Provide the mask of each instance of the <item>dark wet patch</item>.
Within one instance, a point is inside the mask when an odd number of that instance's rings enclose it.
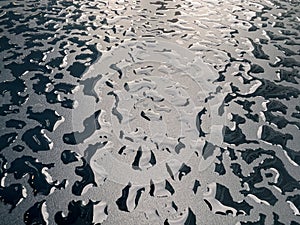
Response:
[[[8,127],[18,129],[22,129],[26,124],[24,121],[20,120],[11,119],[7,121],[6,122],[6,127]]]
[[[87,185],[91,184],[96,187],[97,187],[97,183],[95,181],[94,173],[90,166],[84,158],[81,158],[82,164],[81,166],[77,166],[75,170],[75,173],[82,178],[80,181],[77,181],[73,184],[72,189],[72,193],[75,195],[79,196],[81,195],[83,190]]]
[[[26,144],[33,152],[46,151],[50,150],[51,148],[52,141],[48,138],[46,137],[42,127],[38,126],[34,127],[36,128],[29,129],[23,134],[22,139]]]
[[[41,225],[45,225],[47,224],[44,218],[44,216],[42,212],[42,207],[44,203],[45,205],[45,200],[36,203],[25,212],[24,217],[24,223],[27,225],[37,224]]]
[[[64,150],[61,155],[61,159],[64,164],[68,164],[74,162],[79,161],[78,159],[79,155],[77,153],[73,152],[70,150]]]
[[[18,137],[18,133],[14,132],[10,133],[8,133],[1,136],[0,137],[0,151],[1,151],[6,148],[10,146],[16,139]]]
[[[28,107],[27,110],[28,118],[31,119],[35,120],[41,124],[43,129],[46,129],[50,131],[53,131],[57,122],[63,118],[54,111],[55,110],[47,109],[42,112],[34,112],[32,109],[32,107]]]
[[[0,187],[0,199],[4,204],[8,204],[12,206],[11,207],[9,211],[12,212],[12,211],[23,198],[25,198],[25,196],[23,196],[23,186],[20,184],[11,184],[11,185],[4,187]]]
[[[64,182],[58,183],[57,181],[53,182],[48,182],[47,180],[47,176],[44,174],[43,169],[49,169],[54,167],[54,163],[50,164],[44,164],[39,162],[34,158],[30,156],[23,156],[21,157],[16,159],[12,162],[10,167],[7,169],[7,173],[10,173],[14,175],[15,179],[22,179],[25,175],[29,175],[28,182],[31,187],[32,187],[34,195],[40,194],[47,195],[48,195],[53,187],[55,187],[59,189],[64,188],[66,183],[66,180],[62,181]]]

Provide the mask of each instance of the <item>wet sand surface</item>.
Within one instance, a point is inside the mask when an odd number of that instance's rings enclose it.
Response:
[[[0,1],[0,97],[0,199],[1,225],[20,224],[35,224],[82,225],[86,224],[133,225],[152,224],[181,225],[206,224],[211,225],[300,224],[300,177],[299,173],[300,157],[300,109],[299,94],[300,42],[299,37],[300,1],[250,0],[170,1],[60,1]]]

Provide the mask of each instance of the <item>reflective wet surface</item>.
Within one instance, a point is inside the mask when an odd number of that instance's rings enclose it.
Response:
[[[300,50],[299,31],[300,10],[298,1],[234,1],[177,1],[33,1],[0,1],[0,73],[1,77],[0,126],[0,211],[4,225],[17,224],[131,224],[229,224],[286,224],[293,225],[300,224],[299,141],[300,118],[299,87]]]

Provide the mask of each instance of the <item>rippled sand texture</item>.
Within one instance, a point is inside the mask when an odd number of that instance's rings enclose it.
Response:
[[[299,73],[300,63],[299,18],[300,14],[299,1],[232,0],[224,1],[170,1],[31,1],[0,1],[0,74],[1,78],[0,127],[0,200],[1,224],[45,224],[72,225],[95,224],[126,225],[155,224],[186,225],[201,224],[248,225],[255,224],[300,225],[300,152],[300,135]]]

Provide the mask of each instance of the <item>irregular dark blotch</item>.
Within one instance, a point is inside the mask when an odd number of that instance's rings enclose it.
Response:
[[[154,196],[155,186],[153,181],[151,179],[150,181],[150,191],[149,192],[150,196],[154,197],[152,196]]]
[[[10,104],[3,104],[0,108],[0,114],[1,116],[5,116],[9,114],[15,114],[19,113],[20,110],[17,108],[12,107]]]
[[[174,210],[177,211],[178,209],[178,208],[174,201],[172,201],[172,208],[176,209]]]
[[[297,98],[300,94],[300,90],[296,88],[288,86],[285,86],[277,84],[269,80],[261,79],[260,80],[262,83],[256,90],[254,93],[245,95],[242,95],[236,92],[237,96],[246,97],[252,97],[261,96],[266,99],[275,98],[281,99],[285,99],[290,100],[291,97]]]
[[[20,184],[12,184],[6,187],[1,187],[0,185],[0,199],[4,204],[8,204],[11,205],[9,212],[13,212],[12,211],[20,201],[22,198],[26,198],[23,195],[23,186]]]
[[[113,88],[114,87],[112,83],[110,81],[106,81],[105,83],[108,87]]]
[[[7,81],[0,83],[0,93],[3,97],[6,92],[8,92],[9,93],[11,98],[10,100],[12,105],[20,106],[25,102],[29,95],[24,95],[26,88],[25,81],[21,79],[17,78],[15,80],[11,81]]]
[[[293,51],[288,48],[283,47],[280,45],[275,45],[278,49],[279,50],[283,52],[286,56],[290,56],[297,55],[297,53]]]
[[[119,79],[121,79],[123,74],[121,69],[115,64],[111,64],[109,68],[110,68],[118,72],[119,76]]]
[[[278,35],[271,31],[266,31],[267,37],[268,35],[270,39],[275,41],[276,39],[277,41],[289,39],[288,37]],[[280,27],[280,25],[278,26],[273,26],[276,27]]]
[[[42,93],[46,96],[47,103],[53,104],[60,103],[62,107],[71,109],[74,108],[74,100],[70,99],[66,97],[63,97],[63,99],[59,99],[59,90],[56,89],[57,85],[56,84],[52,91]]]
[[[165,181],[165,189],[171,193],[172,196],[175,192],[175,191],[171,184],[166,180]]]
[[[50,69],[43,65],[41,65],[37,62],[32,61],[31,62],[29,57],[25,57],[23,61],[22,59],[22,63],[16,63],[15,61],[5,65],[5,68],[10,69],[14,77],[19,77],[23,75],[26,71],[38,71],[47,74],[51,73],[51,69]]]
[[[245,118],[242,117],[236,114],[232,114],[232,119],[230,120],[236,122],[237,126],[239,124],[244,124],[246,122]]]
[[[267,183],[270,185],[274,185],[278,187],[284,195],[287,192],[291,192],[295,190],[296,189],[300,190],[300,185],[298,181],[289,174],[285,167],[283,163],[279,158],[275,156],[275,152],[271,151],[268,151],[260,149],[257,149],[253,151],[258,151],[258,154],[264,154],[272,156],[272,158],[268,158],[264,159],[264,161],[257,166],[254,167],[252,172],[246,177],[240,176],[241,180],[242,178],[242,183],[248,183],[251,192],[253,192],[252,189],[255,189],[254,186],[257,183],[262,182],[263,178],[261,174],[261,170],[267,170],[271,168],[275,169],[279,172],[279,176],[276,183],[270,182]]]
[[[85,79],[85,80],[80,81],[80,85],[81,84],[84,86],[83,91],[84,94],[89,96],[93,96],[96,100],[97,103],[99,100],[99,94],[96,93],[95,88],[96,83],[102,78],[102,75],[98,75],[98,76]]]
[[[263,67],[262,67],[259,65],[255,64],[251,64],[251,68],[249,72],[257,74],[258,73],[264,73],[264,71]]]
[[[64,93],[65,94],[72,94],[73,91],[76,87],[76,85],[67,83],[58,83],[54,85],[54,87],[55,91]]]
[[[124,135],[124,131],[122,130],[121,129],[119,136],[120,139],[123,139]]]
[[[123,118],[122,114],[117,110],[118,105],[119,101],[119,98],[117,94],[116,94],[112,91],[107,94],[108,95],[113,95],[115,98],[115,104],[113,108],[112,109],[112,114],[116,116],[120,124],[122,122]]]
[[[285,117],[277,115],[276,116],[274,115],[270,112],[267,111],[265,112],[264,113],[266,121],[270,123],[270,124],[274,124],[280,129],[284,128],[285,127],[289,124],[291,124],[296,125],[300,130],[300,123],[298,122],[292,121],[288,121]]]
[[[231,168],[234,175],[240,178],[244,177],[243,176],[241,168],[241,165],[237,163],[231,163],[230,168]]]
[[[20,152],[24,150],[25,148],[25,147],[21,145],[17,145],[12,148],[14,151]]]
[[[66,134],[63,135],[63,141],[67,144],[74,145],[85,142],[84,141],[84,140],[91,136],[95,131],[100,129],[101,127],[98,121],[98,118],[100,114],[101,110],[98,110],[90,116],[83,121],[84,129],[82,132],[77,131]]]
[[[290,158],[292,160],[297,164],[300,166],[300,152],[298,151],[296,151],[292,149],[285,147],[284,149]]]
[[[110,38],[107,36],[105,36],[103,40],[104,41],[108,43],[110,43]]]
[[[284,114],[288,113],[287,112],[288,107],[281,102],[276,100],[272,100],[266,104],[268,111],[275,112],[280,112]]]
[[[293,117],[297,119],[300,119],[300,113],[298,112],[293,112],[291,115],[291,117]]]
[[[43,201],[35,203],[32,207],[27,210],[24,215],[24,223],[27,225],[31,225],[35,224],[42,225],[46,225],[46,222],[42,213],[42,207],[45,202],[45,200],[43,200]]]
[[[251,43],[254,48],[252,52],[255,57],[255,58],[259,59],[263,59],[268,60],[269,58],[270,57],[266,54],[265,53],[262,48],[263,46],[259,44],[254,42],[253,40],[249,38],[249,39]]]
[[[79,37],[71,37],[67,39],[69,40],[77,45],[78,48],[80,48],[86,45],[86,42],[82,40],[79,40]],[[69,7],[71,4],[70,2],[70,4]]]
[[[34,92],[40,95],[46,93],[46,90],[48,85],[53,83],[53,82],[49,77],[42,74],[36,74],[35,76],[30,79],[31,80],[38,80],[38,82],[34,84],[33,85]]]
[[[149,121],[151,121],[149,117],[147,117],[145,112],[143,111],[141,111],[141,117]]]
[[[149,163],[153,166],[154,165],[156,164],[156,159],[154,154],[152,150],[151,149],[151,154]]]
[[[252,32],[258,30],[259,28],[253,24],[251,24],[251,27],[247,30],[250,32]]]
[[[6,166],[7,162],[6,158],[1,154],[0,155],[0,180],[1,182],[2,178],[4,178],[6,170]]]
[[[26,174],[30,174],[28,181],[29,184],[32,188],[35,196],[38,193],[45,195],[49,194],[52,187],[62,188],[65,186],[66,180],[59,184],[55,184],[57,183],[57,181],[49,183],[48,182],[46,176],[42,171],[44,168],[49,169],[53,167],[54,167],[54,163],[48,164],[44,164],[40,162],[39,162],[34,158],[30,156],[23,156],[21,157],[16,159],[12,162],[10,168],[6,171],[9,173],[13,173],[16,180],[17,179],[22,179]]]
[[[228,147],[227,149],[229,153],[229,156],[231,160],[236,160],[237,158],[236,153],[235,155],[235,150],[231,148]]]
[[[172,170],[168,164],[169,163],[166,163],[166,167],[167,171],[172,179],[174,180],[174,174]]]
[[[94,207],[95,205],[99,203],[100,202],[94,202],[90,200],[89,201],[85,206],[82,201],[74,201],[74,200],[69,203],[68,208],[68,212],[67,216],[63,216],[63,212],[57,212],[55,215],[55,222],[59,225],[93,225]]]
[[[35,51],[31,51],[29,55],[27,57],[34,61],[39,62],[41,62],[44,56],[43,52],[39,50],[33,50]]]
[[[257,141],[253,140],[247,140],[245,135],[242,131],[240,127],[237,125],[235,129],[232,132],[229,127],[225,126],[223,129],[224,137],[224,142],[226,142],[230,144],[235,144],[237,146],[241,144],[248,143],[258,143]]]
[[[254,115],[249,113],[244,115],[249,119],[250,119],[255,122],[259,122],[259,115],[258,114],[254,114]]]
[[[196,225],[196,217],[195,215],[189,207],[188,210],[188,215],[186,221],[185,220],[184,225]]]
[[[294,137],[290,134],[284,134],[280,132],[276,131],[272,128],[268,126],[264,125],[263,126],[262,128],[261,139],[274,145],[280,145],[283,147],[285,147],[287,143],[288,140],[292,140],[293,138]]]
[[[14,47],[15,46],[9,43],[10,42],[9,38],[5,37],[7,36],[2,36],[0,39],[0,52],[5,51],[3,50],[7,50]]]
[[[239,100],[234,101],[243,107],[242,108],[248,112],[249,113],[254,111],[251,109],[252,105],[256,104],[255,103],[255,101],[253,101],[243,100],[245,101]]]
[[[73,184],[72,189],[72,193],[75,195],[80,196],[83,190],[88,184],[92,184],[93,186],[97,187],[97,183],[96,185],[94,174],[93,171],[90,166],[84,158],[81,158],[83,164],[80,166],[76,167],[75,172],[78,176],[82,177],[81,181],[77,181]]]
[[[54,75],[54,78],[57,79],[61,79],[65,76],[61,73],[56,73],[58,74]]]
[[[299,223],[295,221],[291,221],[290,225],[300,225],[300,223]]]
[[[223,106],[224,104],[225,103],[229,103],[230,102],[237,97],[236,95],[232,93],[229,93],[225,96]],[[224,113],[223,111],[222,115]],[[224,109],[223,110],[224,112]]]
[[[199,181],[197,180],[196,179],[194,183],[193,190],[194,194],[196,194],[198,189],[198,187],[202,186],[201,185]]]
[[[142,151],[140,147],[136,153],[135,159],[134,160],[132,164],[132,168],[136,170],[141,170],[140,166],[139,168],[139,163],[142,156]]]
[[[204,159],[206,159],[212,155],[216,148],[216,146],[211,143],[206,141],[202,151],[202,155]]]
[[[138,205],[138,203],[142,193],[146,190],[145,189],[144,187],[139,189],[138,188],[137,193],[135,199],[135,207],[134,207],[135,209]]]
[[[206,133],[202,130],[201,123],[202,125],[202,120],[201,118],[205,113],[206,115],[207,109],[205,108],[203,109],[197,114],[196,119],[196,125],[197,129],[199,132],[199,137],[205,137],[206,135]]]
[[[131,90],[130,89],[128,84],[127,81],[124,85],[124,89],[127,91]]]
[[[240,153],[241,151],[241,156],[243,160],[249,164],[253,162],[253,161],[257,159],[261,156],[263,155],[261,154],[273,154],[274,152],[270,150],[265,150],[261,148],[259,148],[254,150],[252,149],[247,149],[243,151],[242,150],[238,150]]]
[[[220,175],[224,175],[226,172],[226,170],[222,162],[220,163],[215,163],[215,170],[214,171]]]
[[[67,99],[65,96],[64,99],[61,101],[57,101],[60,102],[61,106],[65,108],[72,109],[74,108],[74,101],[70,99]]]
[[[97,46],[96,44],[89,44],[91,45],[87,45],[87,47],[92,53],[93,54],[89,54],[89,56],[91,59],[91,63],[97,62],[96,61],[97,59],[102,56],[102,53],[98,51]]]
[[[250,191],[245,190],[239,191],[246,196],[250,194],[254,195],[255,196],[259,199],[266,201],[271,205],[274,206],[275,204],[278,200],[274,194],[273,195],[272,191],[265,187],[259,187],[251,186],[250,189]]]
[[[232,93],[235,93],[240,91],[239,87],[238,87],[234,85],[232,84],[234,83],[230,83],[230,88],[231,86]]]
[[[6,122],[6,127],[18,129],[22,129],[26,124],[25,122],[21,120],[11,119],[7,121]]]
[[[16,132],[11,132],[13,133],[8,133],[1,136],[0,137],[0,151],[1,151],[7,147],[9,147],[16,139],[18,135]]]
[[[269,66],[276,67],[280,67],[280,66],[293,68],[294,67],[300,67],[300,62],[298,61],[294,58],[290,58],[282,57],[278,56],[279,60],[280,61],[278,61],[273,64],[269,63],[271,65]]]
[[[78,161],[78,159],[79,155],[76,153],[70,150],[64,150],[61,154],[61,159],[64,164],[67,164]]]
[[[26,144],[33,152],[44,151],[50,150],[50,144],[53,143],[49,139],[45,137],[42,130],[43,128],[39,126],[36,127],[31,129],[29,129],[23,134],[22,139]]]
[[[287,201],[288,201],[292,202],[299,212],[300,210],[300,195],[298,194],[293,196],[289,196],[287,197]]]
[[[41,127],[50,131],[53,131],[56,123],[63,118],[55,112],[57,111],[55,111],[51,109],[45,109],[44,111],[40,112],[33,112],[32,107],[28,107],[27,110],[28,118],[31,119],[35,120],[41,124],[43,126]]]
[[[118,154],[121,154],[119,155],[123,154],[123,153],[126,148],[125,144],[124,146],[122,146],[118,152]]]
[[[248,215],[250,214],[250,210],[254,207],[250,205],[244,200],[240,202],[235,202],[232,197],[227,187],[218,183],[217,184],[215,199],[217,199],[222,204],[233,208],[237,210],[237,214],[244,212]]]
[[[296,78],[300,79],[300,75],[298,70],[294,69],[292,71],[284,70],[285,69],[280,69],[279,72],[279,78],[280,76],[279,80],[275,80],[275,82],[280,82],[285,81],[291,83],[298,84],[298,81],[294,78]]]
[[[70,71],[70,75],[71,75],[77,78],[81,78],[86,69],[86,66],[82,63],[78,62],[74,62],[71,66],[68,67],[67,71]]]
[[[47,65],[53,68],[59,68],[61,64],[62,66],[63,62],[63,58],[62,56],[60,57],[52,58],[51,60]]]
[[[178,177],[180,181],[184,175],[185,176],[191,172],[191,167],[187,166],[184,162],[179,170],[179,172]]]
[[[283,22],[276,22],[271,26],[276,27],[285,28],[285,26]]]
[[[250,221],[245,222],[241,222],[240,221],[241,225],[265,225],[265,223],[266,215],[260,213],[259,216],[259,220],[257,221],[252,222]]]
[[[181,149],[185,148],[186,147],[185,144],[180,141],[180,137],[178,140],[178,143],[175,147],[175,151],[178,155],[180,153]]]
[[[131,183],[127,183],[129,184],[123,189],[122,190],[122,194],[120,198],[116,201],[117,207],[118,205],[119,210],[127,212],[129,212],[126,201],[127,201],[127,199],[129,194],[129,190],[131,187],[132,186]]]
[[[273,212],[273,225],[285,225],[279,221],[279,215],[277,215],[277,214]]]

